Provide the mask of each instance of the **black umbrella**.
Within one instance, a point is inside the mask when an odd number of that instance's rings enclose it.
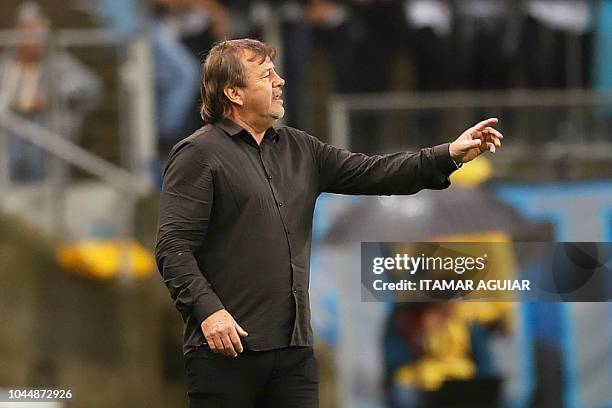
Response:
[[[514,240],[533,241],[550,241],[552,236],[550,224],[536,224],[527,220],[514,208],[498,199],[491,193],[483,189],[474,189],[454,186],[448,189],[440,191],[425,190],[413,196],[366,197],[339,214],[323,239],[324,244],[336,244],[365,241],[376,242],[395,242],[424,241],[457,234],[500,232],[510,235]]]

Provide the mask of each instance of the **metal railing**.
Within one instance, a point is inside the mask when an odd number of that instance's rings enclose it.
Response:
[[[0,127],[44,150],[65,162],[81,169],[95,176],[110,186],[126,194],[141,195],[149,191],[149,186],[143,183],[136,175],[101,158],[80,147],[66,138],[38,124],[11,112],[0,112]],[[4,176],[4,183],[10,183],[10,179]]]
[[[329,123],[329,132],[331,143],[346,148],[353,148],[356,144],[352,122],[354,116],[367,115],[371,118],[377,116],[384,119],[386,115],[401,113],[404,119],[414,120],[427,115],[435,115],[435,121],[443,122],[448,115],[460,112],[461,120],[455,121],[458,132],[483,116],[499,116],[502,122],[510,122],[508,143],[519,150],[535,143],[551,154],[558,155],[565,151],[575,153],[580,150],[579,145],[605,145],[612,142],[612,136],[609,132],[612,118],[612,94],[590,90],[575,89],[571,90],[524,90],[469,92],[402,93],[336,95],[331,98],[328,105]],[[574,124],[588,125],[590,131],[574,132],[572,140],[563,139],[556,128],[562,122],[570,122]],[[421,145],[453,140],[453,134],[433,135],[433,138],[412,138],[410,143],[399,147],[417,147]],[[554,123],[554,128],[538,126],[538,122]],[[598,149],[598,153],[605,154],[605,150]],[[412,129],[418,131],[418,123]],[[554,140],[554,144],[546,143]]]

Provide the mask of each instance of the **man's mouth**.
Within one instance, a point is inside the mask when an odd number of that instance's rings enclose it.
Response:
[[[278,94],[273,95],[273,99],[274,101],[278,101],[282,102],[283,101],[282,98],[282,93],[278,93]]]

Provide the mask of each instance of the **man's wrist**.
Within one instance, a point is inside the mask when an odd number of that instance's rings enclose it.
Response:
[[[450,154],[450,148],[449,143],[439,145],[432,147],[433,154],[437,167],[439,171],[446,175],[449,175],[456,170],[457,170],[458,166],[452,158]]]
[[[459,169],[462,167],[463,163],[461,159],[458,155],[454,154],[453,143],[449,143],[448,147],[449,151],[449,155],[450,157],[457,169]]]
[[[197,321],[201,323],[207,318],[214,313],[225,308],[217,296],[211,293],[212,294],[207,294],[200,297],[193,307],[193,315]]]

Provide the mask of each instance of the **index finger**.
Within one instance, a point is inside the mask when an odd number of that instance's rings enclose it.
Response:
[[[490,118],[480,122],[476,125],[473,127],[477,130],[482,131],[486,128],[490,126],[494,125],[498,123],[498,119],[496,118]]]

